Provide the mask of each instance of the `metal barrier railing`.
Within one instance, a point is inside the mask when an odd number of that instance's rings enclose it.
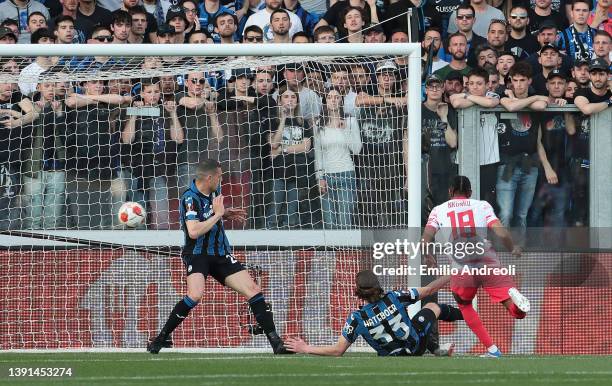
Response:
[[[612,108],[608,108],[602,112],[592,115],[590,125],[591,129],[590,136],[590,174],[589,178],[590,204],[589,213],[590,227],[601,228],[612,228]],[[509,112],[501,107],[490,109],[485,109],[478,106],[458,110],[459,138],[458,161],[460,174],[466,175],[472,180],[473,197],[479,197],[480,187],[480,165],[479,161],[480,147],[484,145],[479,141],[478,129],[480,129],[480,116],[482,112],[496,112],[505,114],[516,114],[516,112]],[[575,112],[579,111],[574,104],[562,106],[547,107],[546,112]],[[600,246],[608,248],[612,246],[612,239],[601,239],[597,242]],[[520,111],[531,111],[527,109]]]

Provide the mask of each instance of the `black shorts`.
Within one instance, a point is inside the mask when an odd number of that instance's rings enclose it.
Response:
[[[245,270],[245,267],[230,254],[223,256],[199,255],[183,255],[182,259],[186,269],[186,275],[188,276],[194,273],[199,273],[203,274],[205,278],[210,274],[213,278],[221,284],[225,286],[225,279],[232,274]]]
[[[433,325],[437,319],[436,315],[431,309],[427,308],[422,308],[411,320],[412,324],[419,336],[419,342],[415,351],[411,355],[415,356],[419,356],[423,355],[427,347],[427,342],[429,334]]]

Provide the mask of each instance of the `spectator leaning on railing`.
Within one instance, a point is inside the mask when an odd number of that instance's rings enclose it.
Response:
[[[314,172],[314,167],[310,164],[308,156],[312,146],[312,130],[308,120],[301,117],[300,94],[283,85],[279,90],[278,101],[278,120],[269,135],[269,140],[271,151],[273,177],[272,198],[273,204],[269,206],[266,215],[266,228],[270,229],[279,228],[295,228],[306,224],[303,218],[305,214],[300,210],[301,204],[308,200],[310,185],[309,174]]]
[[[343,95],[337,90],[332,88],[326,93],[322,117],[315,127],[314,133],[315,155],[315,163],[322,204],[323,224],[324,228],[338,228],[345,229],[354,226],[354,216],[357,199],[357,183],[354,164],[351,155],[360,153],[362,146],[358,123],[354,117],[345,117],[343,110]]]
[[[20,170],[23,157],[21,153],[27,132],[31,130],[31,122],[38,118],[39,113],[29,98],[21,95],[14,83],[0,83],[0,211],[0,229],[15,229],[20,226],[19,202]],[[6,71],[4,65],[2,70]]]
[[[529,90],[532,80],[532,72],[530,66],[524,62],[518,62],[509,70],[510,84],[500,92],[501,96],[500,104],[507,110],[518,114],[513,118],[506,118],[500,117],[499,134],[499,141],[501,165],[498,169],[498,174],[496,190],[500,213],[500,219],[504,226],[509,227],[513,225],[515,219],[518,227],[524,232],[527,224],[527,215],[533,199],[537,181],[539,163],[545,161],[546,157],[545,151],[540,142],[540,115],[533,112],[517,112],[526,109],[541,111],[547,108],[549,97],[530,94]]]
[[[535,196],[530,216],[530,226],[548,226],[563,227],[567,225],[565,215],[569,202],[569,192],[568,135],[574,135],[576,129],[572,114],[560,112],[546,112],[542,112],[541,139],[546,155],[546,161],[541,164],[544,174],[539,176],[539,188]],[[565,93],[567,85],[567,76],[559,70],[555,69],[546,75],[546,88],[550,104],[561,106],[566,105]],[[546,212],[550,212],[549,216],[545,216]]]
[[[457,140],[457,115],[453,108],[443,101],[444,82],[435,75],[430,75],[425,82],[426,101],[422,104],[421,112],[422,122],[421,126],[422,136],[422,181],[423,203],[427,194],[432,198],[432,208],[448,200],[447,188],[457,172],[456,156]],[[430,209],[425,207],[422,212],[427,216]]]
[[[579,89],[575,95],[574,102],[580,111],[576,118],[576,133],[573,137],[572,146],[571,172],[572,176],[572,194],[573,212],[572,221],[575,226],[587,226],[589,222],[588,216],[589,204],[589,167],[590,163],[589,144],[591,130],[604,130],[609,128],[591,127],[590,116],[603,111],[612,105],[612,92],[608,85],[608,79],[610,72],[608,63],[599,58],[592,61],[589,66],[590,84],[589,88]]]
[[[185,90],[177,93],[176,98],[178,116],[184,129],[184,141],[179,147],[177,160],[178,168],[178,188],[180,192],[188,188],[195,173],[195,169],[201,159],[216,158],[208,154],[209,150],[209,142],[213,142],[215,156],[221,139],[221,131],[216,109],[215,94],[208,82],[203,72],[193,72],[187,74],[185,78]]]
[[[66,100],[66,105],[69,109],[66,136],[67,202],[68,216],[67,227],[75,229],[92,229],[107,228],[111,226],[114,211],[112,207],[111,182],[117,175],[119,148],[119,134],[121,130],[120,107],[131,102],[131,97],[113,93],[107,89],[105,82],[100,80],[88,80],[80,84],[81,93],[73,93]]]
[[[159,116],[148,116],[130,115],[127,119],[121,134],[123,177],[129,185],[128,189],[131,194],[130,200],[139,202],[144,206],[146,197],[150,204],[150,211],[152,215],[152,228],[157,229],[169,229],[168,182],[168,176],[175,175],[176,156],[177,148],[184,140],[184,132],[178,117],[175,100],[163,101],[160,80],[155,77],[141,80],[140,96],[141,100],[138,105],[148,108],[156,108],[159,112]]]
[[[393,61],[379,62],[376,68],[377,83],[375,88],[362,88],[356,97],[357,117],[363,144],[361,152],[354,157],[358,176],[358,190],[360,209],[360,225],[364,227],[375,227],[398,226],[405,224],[404,212],[402,208],[403,190],[408,188],[405,169],[407,157],[406,134],[406,97],[399,92],[397,86],[398,69]]]
[[[66,88],[66,83],[45,81],[37,84],[38,93],[34,95],[35,103],[40,114],[31,126],[23,127],[21,134],[21,172],[25,198],[22,203],[27,210],[27,216],[31,229],[52,229],[59,228],[63,209],[65,186],[65,161],[66,157],[65,148],[65,142],[67,131],[67,124],[66,107],[64,103]]]
[[[484,111],[480,114],[479,140],[480,146],[479,153],[480,175],[480,199],[488,202],[494,207],[496,207],[495,189],[497,180],[497,171],[500,159],[499,152],[498,130],[499,128],[499,116],[495,113],[488,113]],[[489,74],[484,70],[480,68],[475,68],[468,75],[468,83],[466,92],[455,94],[450,97],[450,102],[454,108],[461,109],[476,106],[486,109],[498,106],[500,98],[498,94],[487,89],[487,81]]]

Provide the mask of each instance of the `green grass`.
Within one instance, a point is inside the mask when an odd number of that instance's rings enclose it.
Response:
[[[491,384],[500,385],[612,385],[612,356],[507,356],[501,359],[485,359],[469,356],[458,356],[451,358],[424,357],[420,358],[381,358],[368,354],[349,354],[341,358],[328,358],[298,355],[277,357],[261,354],[188,354],[163,352],[156,356],[143,353],[92,353],[22,354],[6,353],[0,354],[0,385],[132,385],[222,385],[226,386],[238,384],[257,385],[365,385],[369,386],[417,384],[450,386]],[[8,378],[8,367],[72,367],[73,377],[55,378]]]

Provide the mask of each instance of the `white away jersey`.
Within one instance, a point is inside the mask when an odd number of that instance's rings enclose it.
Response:
[[[455,198],[435,207],[430,214],[426,226],[436,230],[436,241],[439,243],[451,243],[458,247],[460,242],[481,243],[484,250],[479,249],[482,253],[462,253],[463,256],[457,253],[457,249],[453,254],[445,253],[452,261],[463,260],[463,263],[478,261],[482,261],[483,256],[482,252],[486,253],[487,257],[494,258],[494,254],[490,248],[490,244],[487,240],[487,229],[498,220],[491,205],[485,201],[463,198]]]

